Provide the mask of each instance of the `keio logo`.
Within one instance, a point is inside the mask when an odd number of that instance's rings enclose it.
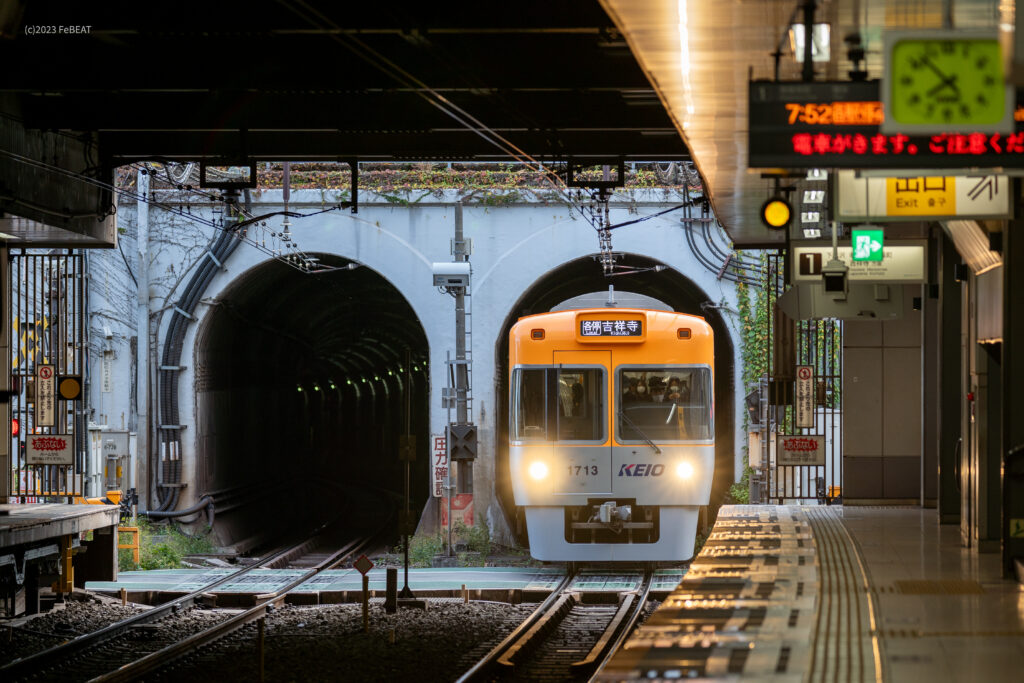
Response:
[[[664,471],[664,465],[660,464],[638,463],[626,464],[621,465],[618,475],[619,477],[626,476],[632,477],[649,476],[661,476]]]

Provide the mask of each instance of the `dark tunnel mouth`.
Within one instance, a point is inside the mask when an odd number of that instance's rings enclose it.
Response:
[[[323,523],[336,515],[346,486],[403,493],[405,472],[397,457],[402,434],[415,434],[416,455],[409,480],[425,484],[411,487],[412,509],[421,510],[427,499],[427,455],[429,435],[428,342],[421,322],[399,289],[374,270],[333,254],[316,254],[323,266],[337,269],[317,274],[304,274],[277,260],[262,263],[241,274],[217,296],[195,340],[196,497],[209,493],[215,498],[217,538],[241,550],[256,544],[258,539],[289,528],[307,528],[305,522]],[[387,500],[385,512],[390,514],[397,504]],[[268,505],[268,498],[283,504]]]
[[[518,542],[526,544],[525,524],[521,512],[514,504],[508,462],[508,335],[513,324],[523,316],[549,311],[554,306],[575,296],[607,290],[609,284],[614,285],[616,292],[629,292],[646,295],[659,300],[679,312],[703,316],[712,327],[715,337],[715,470],[712,485],[710,507],[713,514],[708,517],[708,524],[712,523],[718,507],[724,502],[735,473],[734,455],[736,414],[734,380],[736,370],[731,330],[717,309],[702,310],[700,304],[709,300],[703,289],[669,264],[635,254],[624,254],[617,264],[638,269],[666,266],[661,272],[648,271],[622,277],[606,278],[595,256],[581,257],[562,264],[537,279],[521,296],[506,319],[496,342],[495,368],[497,373],[495,462],[497,499]]]

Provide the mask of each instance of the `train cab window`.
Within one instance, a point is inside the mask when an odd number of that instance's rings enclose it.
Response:
[[[518,368],[513,372],[512,423],[514,428],[513,439],[520,440],[602,441],[605,437],[604,418],[605,384],[603,370],[596,368]]]
[[[668,367],[622,368],[618,371],[619,404],[617,408],[618,440],[622,442],[651,440],[655,442],[706,441],[713,438],[713,413],[710,369],[705,367],[666,366]]]

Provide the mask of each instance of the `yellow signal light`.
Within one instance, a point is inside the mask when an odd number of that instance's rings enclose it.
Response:
[[[761,219],[767,227],[775,229],[781,229],[788,225],[792,216],[792,209],[789,203],[782,197],[777,196],[771,198],[764,203],[761,208]]]

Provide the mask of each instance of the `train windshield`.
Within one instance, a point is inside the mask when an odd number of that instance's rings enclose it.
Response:
[[[605,438],[604,412],[605,390],[604,371],[598,368],[562,368],[518,368],[514,370],[512,385],[512,414],[513,440],[597,441],[603,442]]]
[[[655,442],[704,441],[713,439],[711,375],[710,369],[705,367],[665,366],[667,367],[619,368],[618,375],[620,401],[618,408],[618,438],[619,442],[651,440]]]

